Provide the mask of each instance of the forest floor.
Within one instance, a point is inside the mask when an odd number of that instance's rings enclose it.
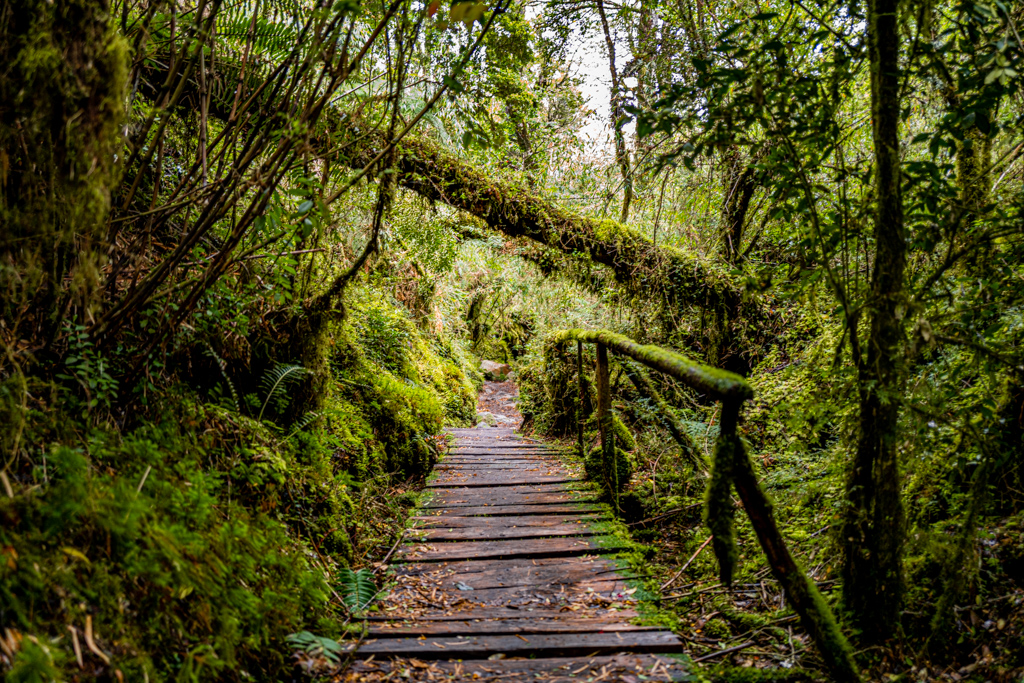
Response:
[[[518,388],[510,379],[503,382],[485,382],[479,393],[478,404],[478,422],[494,426],[517,428],[521,425],[523,418],[517,406]],[[494,424],[490,424],[493,420]]]

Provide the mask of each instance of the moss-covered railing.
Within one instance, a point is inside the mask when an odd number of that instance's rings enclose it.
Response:
[[[774,517],[772,505],[759,484],[745,446],[737,431],[739,418],[744,402],[754,397],[753,387],[741,376],[696,362],[678,353],[658,346],[641,345],[622,335],[607,331],[588,331],[573,329],[554,333],[549,341],[561,346],[576,341],[580,384],[580,416],[584,398],[582,344],[591,343],[597,346],[596,382],[598,420],[601,438],[604,477],[609,479],[618,471],[611,403],[608,350],[664,373],[722,403],[720,431],[715,447],[711,474],[705,501],[705,520],[713,536],[713,546],[719,565],[722,583],[730,585],[737,555],[733,527],[734,508],[731,490],[735,488],[776,578],[783,587],[802,624],[814,640],[834,681],[847,682],[861,681],[851,649],[832,612],[814,583],[798,565],[789,551]],[[577,419],[577,436],[582,456],[584,447],[582,419]],[[616,482],[604,481],[609,491]]]

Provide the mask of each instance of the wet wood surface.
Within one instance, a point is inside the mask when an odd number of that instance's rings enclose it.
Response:
[[[611,516],[578,476],[561,463],[556,449],[518,436],[512,429],[450,430],[456,441],[434,471],[403,540],[391,558],[397,582],[368,620],[369,628],[348,680],[385,681],[395,674],[429,681],[436,675],[455,680],[575,680],[601,674],[615,681],[614,672],[671,680],[685,677],[688,672],[678,661],[657,655],[682,652],[682,642],[670,631],[639,623],[630,570],[610,556],[625,545],[620,537],[607,531]]]

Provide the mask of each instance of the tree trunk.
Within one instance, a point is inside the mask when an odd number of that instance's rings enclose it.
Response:
[[[866,642],[879,642],[892,634],[898,622],[902,597],[901,555],[904,537],[900,477],[897,452],[899,403],[902,390],[901,349],[903,338],[901,301],[905,284],[906,245],[903,224],[898,131],[900,106],[899,91],[897,0],[868,0],[868,19],[871,71],[874,152],[876,161],[875,254],[869,305],[870,317],[867,358],[857,358],[860,386],[859,440],[847,486],[848,509],[843,526],[843,601]]]
[[[622,83],[617,70],[615,48],[606,14],[602,0],[597,0],[597,7],[603,30],[609,62],[611,81],[610,115],[613,131],[616,161],[619,167],[623,186],[623,200],[621,208],[620,223],[627,223],[633,194],[633,187],[630,158],[625,139],[624,128],[626,117],[623,104],[624,96]]]

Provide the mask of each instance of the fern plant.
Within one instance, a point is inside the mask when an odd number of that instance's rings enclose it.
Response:
[[[284,392],[288,386],[304,377],[308,372],[305,368],[299,365],[278,364],[265,372],[261,380],[261,387],[264,391],[265,397],[257,419],[261,421],[268,405],[279,398],[284,399]]]
[[[374,580],[372,571],[365,568],[355,571],[345,568],[339,571],[339,592],[345,604],[354,612],[361,612],[368,607],[377,593],[378,589]]]
[[[226,362],[217,354],[209,343],[204,342],[207,353],[216,363],[227,385],[231,395],[236,411],[240,413],[242,412],[241,402],[234,385],[227,373],[226,368]]]
[[[332,639],[316,635],[308,631],[303,631],[286,636],[287,641],[297,649],[312,657],[322,656],[334,665],[339,664],[344,650],[338,642]]]

